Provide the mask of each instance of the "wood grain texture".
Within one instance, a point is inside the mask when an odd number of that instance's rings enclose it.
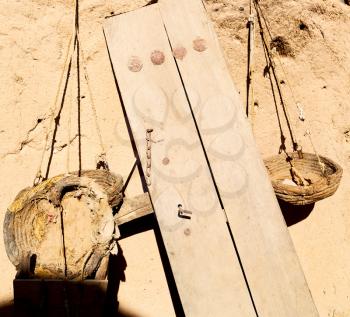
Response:
[[[84,278],[92,274],[98,267],[102,258],[109,253],[115,244],[115,239],[119,237],[119,231],[115,224],[110,204],[119,204],[122,200],[121,188],[123,184],[121,177],[102,170],[83,171],[81,178],[75,173],[68,175],[59,175],[45,181],[34,187],[27,188],[21,191],[6,211],[4,225],[4,240],[7,254],[10,260],[14,264],[21,275],[30,273],[39,278],[65,278],[69,279]],[[28,269],[28,259],[34,255],[36,261],[31,273]]]
[[[202,0],[160,0],[159,5],[170,43],[173,48],[184,47],[188,50],[185,58],[176,60],[203,142],[227,216],[243,265],[259,316],[293,317],[298,316],[318,316],[318,315],[286,226],[278,205],[264,166],[255,145],[251,130],[243,111],[243,105],[231,79],[214,30],[208,18]],[[200,41],[206,48],[200,51],[195,46]]]
[[[108,47],[124,105],[144,171],[146,173],[146,130],[152,128],[151,173],[151,185],[149,189],[150,194],[185,313],[188,316],[255,316],[246,285],[227,228],[225,216],[221,208],[193,120],[180,78],[172,54],[157,5],[152,5],[136,11],[108,19],[105,30]],[[143,66],[139,72],[129,70],[130,60],[139,60]],[[191,219],[178,217],[178,204],[184,209],[192,212]]]
[[[120,225],[153,213],[153,207],[150,200],[148,192],[131,198],[124,198],[122,206],[118,212],[115,216],[115,221],[117,225]]]

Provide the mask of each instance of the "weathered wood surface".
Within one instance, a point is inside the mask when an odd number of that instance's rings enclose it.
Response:
[[[259,316],[293,317],[298,316],[318,316],[318,315],[286,226],[278,205],[264,166],[255,145],[251,130],[243,111],[243,105],[231,79],[213,28],[206,14],[205,8],[201,0],[160,0],[159,5],[170,43],[175,52],[184,47],[188,53],[182,58],[175,58],[177,63],[199,130],[227,216],[243,265]]]
[[[83,170],[81,174],[83,176],[88,177],[92,179],[106,192],[108,199],[109,204],[112,208],[117,207],[121,203],[123,199],[123,195],[122,191],[124,183],[123,184],[123,179],[121,175],[112,173],[111,171],[102,169],[96,170]],[[73,174],[77,176],[78,172],[75,172]]]
[[[153,207],[150,200],[148,192],[131,198],[124,198],[122,206],[118,212],[115,216],[115,221],[117,225],[120,225],[153,213]]]
[[[82,279],[90,275],[97,269],[102,258],[109,253],[115,244],[115,239],[119,237],[119,231],[115,224],[112,210],[109,204],[118,205],[122,200],[121,190],[123,186],[122,178],[102,170],[84,171],[81,178],[75,174],[67,175],[59,175],[45,181],[35,187],[25,189],[21,191],[6,212],[4,224],[4,237],[6,250],[10,260],[14,264],[21,275],[33,275],[40,278],[55,278]],[[32,269],[28,266],[32,257]]]
[[[108,273],[109,259],[110,255],[108,254],[102,259],[100,264],[96,272],[94,279],[97,280],[105,280],[107,277]]]
[[[169,45],[157,6],[153,5],[136,11],[108,19],[104,29],[112,62],[127,115],[145,174],[146,172],[146,130],[152,128],[151,157],[152,164],[150,194],[185,313],[188,316],[255,316],[254,310],[249,295],[227,227],[226,220],[216,193],[203,151],[199,146],[200,142],[178,72]],[[185,210],[191,211],[190,219],[178,217],[179,205]]]

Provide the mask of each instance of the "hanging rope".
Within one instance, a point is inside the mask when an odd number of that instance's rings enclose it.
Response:
[[[101,168],[104,169],[109,170],[106,154],[106,150],[103,142],[101,130],[98,122],[98,118],[95,104],[95,100],[93,96],[87,69],[86,64],[87,66],[87,62],[85,58],[83,47],[81,45],[81,53],[83,64],[84,76],[87,86],[89,94],[95,125],[96,130],[99,140],[99,144],[101,149],[101,153],[98,155],[97,160],[97,169]]]
[[[311,133],[308,129],[307,131],[306,129],[305,136],[308,136],[310,142],[314,152],[317,158],[319,166],[320,166],[321,171],[324,176],[326,176],[325,171],[325,165],[321,160],[315,147],[313,141],[311,137]]]
[[[270,70],[270,67],[267,67],[268,77],[270,82],[272,94],[274,102],[277,117],[279,129],[280,131],[280,139],[281,143],[279,149],[279,153],[280,155],[283,151],[285,153],[288,158],[290,156],[287,152],[286,146],[285,144],[286,138],[283,131],[281,119],[279,109],[277,103],[277,98],[273,81]],[[264,45],[263,44],[263,49],[266,62],[269,63],[269,61],[267,53]]]
[[[70,38],[65,58],[64,65],[60,78],[59,83],[54,102],[54,107],[50,109],[50,121],[46,129],[45,140],[38,169],[33,184],[35,186],[48,177],[52,159],[53,157],[55,140],[66,93],[70,76],[70,71],[73,63],[73,58],[76,57],[75,68],[76,66],[77,98],[77,120],[78,152],[78,163],[79,167],[78,172],[78,176],[81,176],[82,166],[81,135],[81,91],[80,68],[80,54],[82,54],[84,77],[86,81],[90,97],[91,103],[96,129],[98,136],[101,149],[101,152],[98,157],[97,168],[109,169],[106,157],[106,151],[103,143],[101,131],[98,122],[95,101],[93,97],[88,74],[86,66],[86,62],[83,51],[81,47],[79,32],[79,0],[76,0],[75,5],[75,17],[74,30],[73,34]],[[68,121],[67,142],[66,173],[70,174],[70,162],[71,134],[72,99],[72,86],[70,86],[70,93]],[[45,176],[42,175],[42,166],[49,138],[52,131],[52,141],[50,155]],[[63,83],[64,76],[66,73],[66,79],[63,91],[63,95],[60,103],[58,102]],[[55,120],[55,127],[53,130],[53,124]],[[74,43],[71,42],[74,37]],[[73,56],[75,52],[77,56]]]
[[[79,31],[79,0],[76,0],[75,15],[75,29],[77,48],[76,58],[77,68],[77,110],[78,116],[77,116],[78,138],[78,176],[80,177],[81,175],[82,167],[81,134],[81,95],[80,74],[80,52]]]
[[[253,0],[250,0],[250,13],[248,21],[249,34],[248,37],[248,58],[247,81],[247,96],[246,115],[250,118],[250,122],[253,128],[255,108],[254,93],[254,59],[255,37],[255,16],[253,12]]]
[[[278,54],[274,54],[274,56],[277,60],[281,70],[282,70],[286,84],[291,94],[293,100],[296,105],[297,105],[297,102],[292,86],[289,81],[288,78],[287,74],[280,58]],[[266,29],[267,30],[271,41],[273,40],[273,36],[270,30],[271,28],[269,21],[268,21],[263,12],[259,3],[257,3],[258,8],[259,7],[262,19],[264,22]]]
[[[276,71],[276,66],[274,61],[274,57],[268,45],[267,46],[268,41],[266,38],[262,21],[262,16],[261,18],[262,13],[259,5],[256,0],[254,0],[254,3],[257,15],[259,25],[260,29],[260,33],[265,51],[266,51],[269,63],[268,63],[267,67],[272,70],[272,73],[275,79],[277,89],[280,97],[280,101],[286,121],[292,142],[294,151],[298,151],[300,158],[302,157],[301,147],[299,145],[297,140],[296,135],[292,127],[290,122],[291,122],[289,113],[285,99],[283,95],[282,89],[280,85],[280,81],[278,75]],[[268,30],[269,33],[271,37],[270,31]]]
[[[289,81],[287,73],[280,58],[278,54],[274,54],[274,57],[276,57],[280,68],[283,71],[284,79],[292,97],[293,101],[296,106],[298,114],[299,120],[305,124],[306,122],[306,118],[303,109],[301,105],[296,99],[294,91]],[[311,145],[316,156],[318,160],[319,165],[323,175],[325,171],[325,165],[321,161],[317,151],[315,147],[309,127],[308,126],[304,136],[308,137]],[[271,29],[270,24],[263,12],[259,3],[255,0],[254,0],[257,10],[259,9],[260,14],[264,23],[269,35],[271,41],[274,39],[270,30]],[[290,117],[286,106],[284,103],[286,110],[286,116],[287,122],[290,127]],[[278,86],[280,82],[276,79]],[[273,65],[273,71],[276,65]],[[265,41],[265,46],[267,46],[266,43]],[[280,87],[279,90],[282,91]],[[260,20],[259,23],[260,25]],[[301,146],[300,149],[301,151]]]
[[[69,96],[68,111],[68,115],[67,142],[66,164],[66,174],[69,175],[70,173],[70,152],[72,139],[71,138],[71,122],[73,102],[73,80],[72,83],[70,86]],[[76,67],[75,63],[73,61],[73,70],[75,66]],[[72,58],[74,61],[73,57]]]
[[[48,125],[46,126],[45,141],[43,146],[39,164],[35,178],[33,184],[35,186],[39,184],[44,178],[42,174],[42,167],[45,154],[48,143],[49,136],[52,129],[53,124],[59,105],[58,101],[65,73],[67,72],[66,76],[68,77],[69,75],[70,66],[72,61],[72,55],[75,49],[76,40],[72,46],[73,35],[71,36],[68,44],[68,48],[66,52],[65,59],[62,71],[59,82],[54,101],[54,106],[50,110],[50,120]],[[69,60],[69,56],[71,56],[70,58]]]

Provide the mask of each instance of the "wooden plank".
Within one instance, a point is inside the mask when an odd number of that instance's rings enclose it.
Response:
[[[108,272],[109,260],[110,254],[109,254],[104,257],[103,257],[99,266],[96,272],[95,276],[95,280],[105,280],[107,277]]]
[[[317,312],[282,215],[279,208],[264,166],[256,147],[250,128],[243,111],[243,105],[231,79],[213,28],[207,17],[204,5],[200,0],[160,0],[159,5],[171,46],[176,53],[187,51],[185,56],[178,56],[176,61],[192,107],[213,173],[243,265],[259,316],[293,317],[298,316],[318,316]]]
[[[153,213],[153,207],[150,200],[148,192],[131,198],[124,198],[123,204],[118,212],[115,216],[115,221],[117,225],[120,225],[142,217],[147,215]]]
[[[185,313],[188,316],[255,316],[247,288],[227,228],[225,216],[221,208],[190,112],[188,104],[161,19],[158,6],[152,5],[136,11],[108,19],[104,29],[111,58],[126,112],[145,174],[147,164],[146,155],[146,130],[152,128],[151,157],[152,164],[149,191]],[[183,209],[192,211],[191,219],[178,217],[179,203]],[[162,53],[155,54],[151,55],[155,50]]]

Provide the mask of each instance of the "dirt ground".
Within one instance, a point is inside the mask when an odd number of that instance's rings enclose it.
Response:
[[[285,72],[277,65],[286,99],[299,140],[306,152],[314,151],[310,141],[304,134],[307,129],[311,131],[313,143],[319,153],[337,161],[344,169],[342,182],[335,195],[317,203],[307,218],[289,227],[290,232],[312,294],[321,317],[350,317],[350,177],[350,31],[350,7],[339,0],[259,0],[269,22],[272,35],[283,37],[288,50],[281,60]],[[0,174],[3,180],[0,184],[0,225],[7,207],[21,189],[32,184],[40,162],[46,127],[49,123],[49,110],[53,105],[74,23],[74,6],[72,0],[48,0],[0,1],[0,72]],[[104,17],[138,8],[146,4],[147,0],[80,0],[81,41],[94,102],[96,108],[104,142],[107,146],[107,156],[112,171],[119,173],[126,179],[134,162],[134,156],[131,148],[106,49],[102,28]],[[175,316],[172,305],[153,230],[148,230],[120,240],[127,265],[125,272],[126,281],[121,283],[118,298],[121,309],[133,316]],[[249,9],[249,0],[206,0],[207,8],[214,22],[225,53],[231,74],[244,104],[246,93],[247,30],[246,26]],[[262,74],[266,64],[258,32],[256,36],[255,110],[254,131],[256,141],[263,157],[276,154],[281,143],[269,79]],[[50,172],[50,176],[67,171],[67,149],[70,142],[70,171],[78,168],[75,85],[74,75],[69,85],[56,140],[55,153]],[[100,149],[92,113],[90,96],[86,83],[82,79],[82,168],[94,168],[96,156]],[[12,301],[12,282],[15,272],[6,255],[2,239],[0,241],[0,306]],[[126,195],[135,195],[142,192],[139,175],[135,172]],[[301,103],[306,119],[303,123],[299,121],[295,102]],[[69,134],[69,106],[73,115]],[[48,158],[47,152],[42,166],[45,172]],[[73,74],[77,66],[73,63]]]

